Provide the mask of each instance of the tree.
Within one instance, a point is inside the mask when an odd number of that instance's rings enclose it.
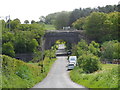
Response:
[[[15,40],[14,34],[10,32],[4,32],[2,35],[2,42],[3,44],[9,42],[14,42]]]
[[[34,19],[33,21],[32,19],[31,24],[35,23]]]
[[[107,5],[104,7],[97,6],[99,7],[97,8],[99,12],[109,13],[112,12],[117,11],[117,6],[115,5]]]
[[[70,15],[69,24],[70,25],[78,19],[80,18],[80,10],[78,9],[76,9],[72,11]]]
[[[85,17],[84,18],[87,16],[88,16],[93,12],[101,12],[108,13],[112,12],[119,11],[119,9],[120,5],[107,5],[104,7],[99,7],[91,9],[92,8],[84,8],[74,9],[73,11],[69,12],[70,16],[69,14],[70,17],[69,18],[68,25],[71,26],[73,25],[71,24],[77,20],[77,19]],[[45,23],[48,24],[54,24],[56,18],[59,14],[60,13],[62,12],[55,12],[57,13],[52,13],[46,16],[45,19]]]
[[[109,30],[108,35],[109,33],[109,38],[108,36],[109,40],[119,40],[120,42],[120,36],[119,38],[120,30],[119,32],[120,24],[120,12],[111,12],[113,13],[109,13],[108,16],[109,18],[108,19],[110,23],[108,24]],[[110,38],[110,36],[111,36],[111,37]]]
[[[72,55],[74,56],[78,56],[77,49],[77,45],[75,45],[73,46],[71,52],[72,50]]]
[[[20,24],[18,28],[18,30],[26,31],[30,31],[31,30],[30,26],[32,25],[29,24]]]
[[[11,31],[18,28],[21,23],[19,19],[17,18],[18,19],[14,19],[14,20],[10,22],[10,29]]]
[[[101,42],[101,40],[99,39],[103,38],[104,35],[106,35],[109,28],[106,27],[109,22],[106,23],[107,19],[108,19],[107,14],[98,12],[92,12],[94,13],[90,13],[92,14],[86,18],[86,22],[85,23],[84,28],[86,31],[86,32],[90,39],[94,40],[98,42]]]
[[[87,54],[88,52],[87,53],[88,49],[88,45],[86,41],[82,39],[78,44],[77,47],[77,55],[78,57],[82,55],[83,54]]]
[[[8,55],[12,57],[16,56],[15,55],[14,47],[12,43],[10,42],[6,42],[8,43],[4,43],[2,47],[2,54]]]
[[[60,12],[57,16],[55,20],[55,25],[56,29],[62,29],[64,27],[68,26],[69,17],[69,13],[64,11],[62,12]]]
[[[99,57],[96,56],[92,54],[85,54],[81,55],[78,59],[78,63],[79,67],[83,69],[84,72],[88,73],[92,73],[100,69],[101,69],[100,62],[100,61]]]
[[[36,39],[32,39],[32,40],[28,42],[28,44],[26,48],[27,52],[33,52],[37,49],[38,45],[38,43]]]
[[[35,34],[30,31],[23,31],[25,32],[21,31],[18,33],[17,32],[15,36],[16,40],[14,41],[15,51],[17,53],[34,53],[35,49],[36,50],[38,46],[38,42],[35,38],[37,37],[36,34]]]
[[[55,52],[55,50],[49,49],[51,50],[46,50],[45,52],[45,56],[51,58],[49,59],[54,58],[56,57]]]
[[[10,29],[10,22],[13,20],[8,19],[6,23],[6,28]]]
[[[12,21],[17,21],[17,23],[21,24],[21,21],[17,18]]]
[[[45,17],[43,16],[42,15],[39,19],[41,20],[38,22],[42,23],[45,23]]]
[[[83,30],[83,27],[85,23],[85,18],[82,18],[78,19],[74,22],[72,24],[73,27],[79,30]]]
[[[114,59],[118,59],[119,61],[120,57],[120,54],[119,56],[120,52],[120,43],[118,42],[114,44],[113,47],[114,48],[113,57]]]
[[[25,20],[24,23],[27,24],[30,22],[27,20]]]
[[[97,44],[95,41],[92,41],[88,47],[88,48],[90,52],[91,53],[97,56],[100,56],[100,48],[98,47],[100,47],[98,42]]]
[[[120,50],[119,46],[120,44],[117,40],[112,40],[114,41],[107,41],[103,43],[101,48],[102,48],[101,54],[102,52],[102,58],[107,59],[110,61],[112,61],[114,59],[120,59],[120,54],[119,56]]]
[[[80,9],[76,9],[71,12],[70,16],[69,25],[73,25],[71,24],[77,20],[77,19],[86,17],[87,16],[91,14],[89,13],[93,13],[92,12],[97,10],[95,9],[88,8],[84,8],[82,9],[81,7]]]
[[[48,14],[45,18],[45,23],[48,24],[54,24],[55,22],[56,17],[59,13],[60,12],[56,13]]]
[[[2,30],[1,29],[2,32],[1,33],[5,32],[6,30],[6,26],[7,26],[5,21],[4,20],[0,20],[0,26]]]

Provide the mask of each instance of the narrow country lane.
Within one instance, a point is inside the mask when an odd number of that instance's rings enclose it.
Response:
[[[52,69],[51,70],[47,76],[44,80],[33,87],[34,88],[86,88],[82,86],[77,84],[70,80],[69,75],[69,71],[67,71],[67,67],[66,67],[68,63],[67,58],[67,56],[58,56],[57,59],[53,65]],[[85,89],[87,90],[87,88]]]

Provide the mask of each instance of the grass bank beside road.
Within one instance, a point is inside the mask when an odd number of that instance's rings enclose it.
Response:
[[[120,82],[119,75],[120,77],[120,74],[118,70],[118,64],[102,64],[102,70],[94,72],[94,73],[87,74],[82,72],[82,70],[81,70],[77,67],[72,71],[70,73],[70,78],[75,82],[88,88],[118,88],[118,82]],[[120,89],[120,86],[119,87]]]
[[[22,61],[15,59],[5,55],[2,55],[2,77],[0,77],[1,80],[2,78],[2,87],[0,87],[1,88],[30,88],[34,86],[36,84],[44,79],[48,73],[52,65],[56,59],[54,58],[55,59],[50,59],[47,57],[45,58],[43,64],[44,62],[44,67],[42,67],[39,65],[40,61],[37,65],[37,63],[33,64],[35,63],[26,63]],[[43,68],[43,70],[45,71],[41,72]]]

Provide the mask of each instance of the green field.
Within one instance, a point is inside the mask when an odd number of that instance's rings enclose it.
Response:
[[[73,81],[88,88],[118,88],[118,86],[119,78],[118,78],[120,75],[118,71],[118,65],[116,64],[102,64],[102,70],[94,72],[95,73],[86,74],[81,71],[83,70],[81,70],[77,67],[73,70],[70,72],[70,76]]]
[[[51,25],[45,24],[45,29],[48,30],[56,30],[55,26],[53,25]]]

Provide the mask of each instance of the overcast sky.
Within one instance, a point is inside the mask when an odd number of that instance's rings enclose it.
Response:
[[[10,15],[10,18],[13,19],[18,18],[23,22],[25,20],[37,20],[35,21],[39,20],[40,15],[41,16],[45,16],[51,13],[63,11],[71,11],[75,9],[76,8],[81,8],[79,7],[84,8],[90,7],[92,8],[100,6],[111,5],[117,5],[119,1],[120,0],[0,0],[0,16],[4,17]]]

